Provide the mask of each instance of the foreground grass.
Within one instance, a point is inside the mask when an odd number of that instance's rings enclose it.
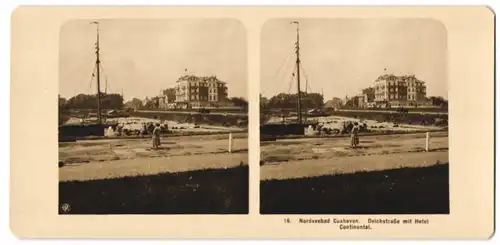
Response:
[[[227,169],[203,170],[175,173],[165,173],[147,176],[126,177],[117,179],[110,179],[86,181],[59,182],[59,214],[66,214],[248,214],[248,166],[243,166]]]
[[[405,168],[389,170],[346,174],[330,175],[308,178],[277,180],[266,180],[260,182],[260,209],[262,214],[449,214],[449,164],[440,164],[428,167],[414,168]]]

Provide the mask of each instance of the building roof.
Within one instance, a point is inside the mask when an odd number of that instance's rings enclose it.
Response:
[[[404,81],[413,80],[418,82],[425,83],[425,82],[420,80],[414,75],[403,75],[399,76],[392,74],[386,74],[379,76],[375,81],[375,82],[382,81]]]
[[[194,81],[198,82],[202,81],[209,82],[217,82],[225,84],[227,83],[218,79],[217,76],[201,76],[189,75],[185,75],[178,78],[177,82],[184,81]]]

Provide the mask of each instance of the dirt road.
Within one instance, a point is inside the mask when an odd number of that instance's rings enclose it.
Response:
[[[425,133],[398,135],[367,136],[360,138],[360,147],[356,149],[349,148],[349,138],[280,140],[275,142],[261,142],[261,180],[276,179],[284,179],[319,176],[336,173],[349,173],[363,171],[370,171],[391,169],[403,167],[412,167],[425,166],[448,162],[448,132],[439,132],[431,134],[431,152],[425,152]]]
[[[187,136],[162,139],[162,147],[156,150],[151,148],[151,142],[150,138],[136,139],[92,140],[67,143],[61,143],[59,147],[59,160],[65,163],[59,170],[60,181],[101,179],[152,174],[167,172],[178,172],[202,169],[225,168],[248,164],[248,140],[244,138],[233,138],[233,144],[232,153],[228,153],[228,135],[214,135],[210,136]]]

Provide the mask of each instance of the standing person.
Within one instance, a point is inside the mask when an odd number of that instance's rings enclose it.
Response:
[[[358,137],[359,130],[360,130],[357,122],[354,122],[354,124],[351,130],[351,145],[352,147],[356,147],[359,143],[359,135]]]
[[[158,149],[161,143],[160,142],[160,134],[161,130],[160,125],[159,123],[156,123],[156,125],[154,129],[153,130],[153,134],[152,132],[153,137],[152,138],[153,148]]]
[[[140,131],[139,135],[140,133],[141,138],[145,135],[147,134],[146,124],[144,123],[142,123]]]

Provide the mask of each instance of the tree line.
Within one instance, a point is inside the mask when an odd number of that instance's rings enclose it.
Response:
[[[90,95],[86,94],[79,94],[75,96],[68,99],[59,96],[59,110],[70,109],[96,109],[98,104],[97,99],[97,94]],[[124,107],[123,97],[119,94],[113,94],[101,93],[101,109],[120,109]]]
[[[429,98],[431,101],[433,106],[438,106],[447,108],[448,106],[448,100],[447,100],[440,96],[430,96]]]
[[[120,94],[111,94],[101,93],[101,109],[121,109],[125,106],[131,108],[159,108],[158,101],[153,98],[151,99],[144,105],[142,100],[135,98],[125,104],[123,98]],[[97,95],[79,94],[69,99],[59,96],[59,110],[63,111],[67,109],[97,109]],[[260,105],[261,109],[278,109],[280,108],[289,109],[297,107],[297,94],[291,94],[281,93],[269,98],[260,95]],[[302,104],[303,108],[313,109],[314,108],[322,108],[324,105],[324,99],[322,95],[318,93],[310,93],[306,94],[302,91],[301,96]],[[248,102],[245,98],[239,97],[232,97],[228,99],[234,106],[248,108]],[[448,101],[442,97],[430,96],[429,98],[434,106],[447,107],[448,105]],[[168,96],[168,102],[172,104],[175,100],[175,92],[173,96],[172,94],[174,91],[167,89],[170,96]],[[346,103],[348,104],[355,102],[350,100]]]
[[[131,100],[125,103],[125,107],[129,108],[142,109],[156,109],[160,107],[159,101],[159,97],[151,97],[153,98],[149,98],[145,104],[140,99],[134,98]],[[248,102],[245,98],[239,97],[232,97],[227,100],[234,105],[234,106],[243,108],[244,110],[248,109]],[[175,99],[175,95],[173,96],[168,96],[167,94],[168,102],[169,103],[174,103]]]
[[[293,109],[297,108],[297,94],[280,93],[270,98],[265,97],[260,94],[260,109]],[[302,107],[308,109],[319,109],[324,107],[325,103],[324,99],[322,95],[318,93],[310,93],[306,94],[303,92],[301,93]],[[447,108],[448,106],[448,101],[440,96],[430,96],[429,99],[434,107],[435,106]],[[357,97],[353,97],[345,101],[342,106],[347,108],[354,107],[357,103]],[[338,98],[334,98],[334,99],[341,100]]]
[[[297,108],[298,97],[298,93],[292,94],[285,93],[281,93],[269,98],[260,95],[260,105],[261,109],[288,109]],[[318,109],[324,107],[324,99],[322,95],[318,93],[309,93],[301,92],[302,108],[310,109],[314,109],[314,108]]]

